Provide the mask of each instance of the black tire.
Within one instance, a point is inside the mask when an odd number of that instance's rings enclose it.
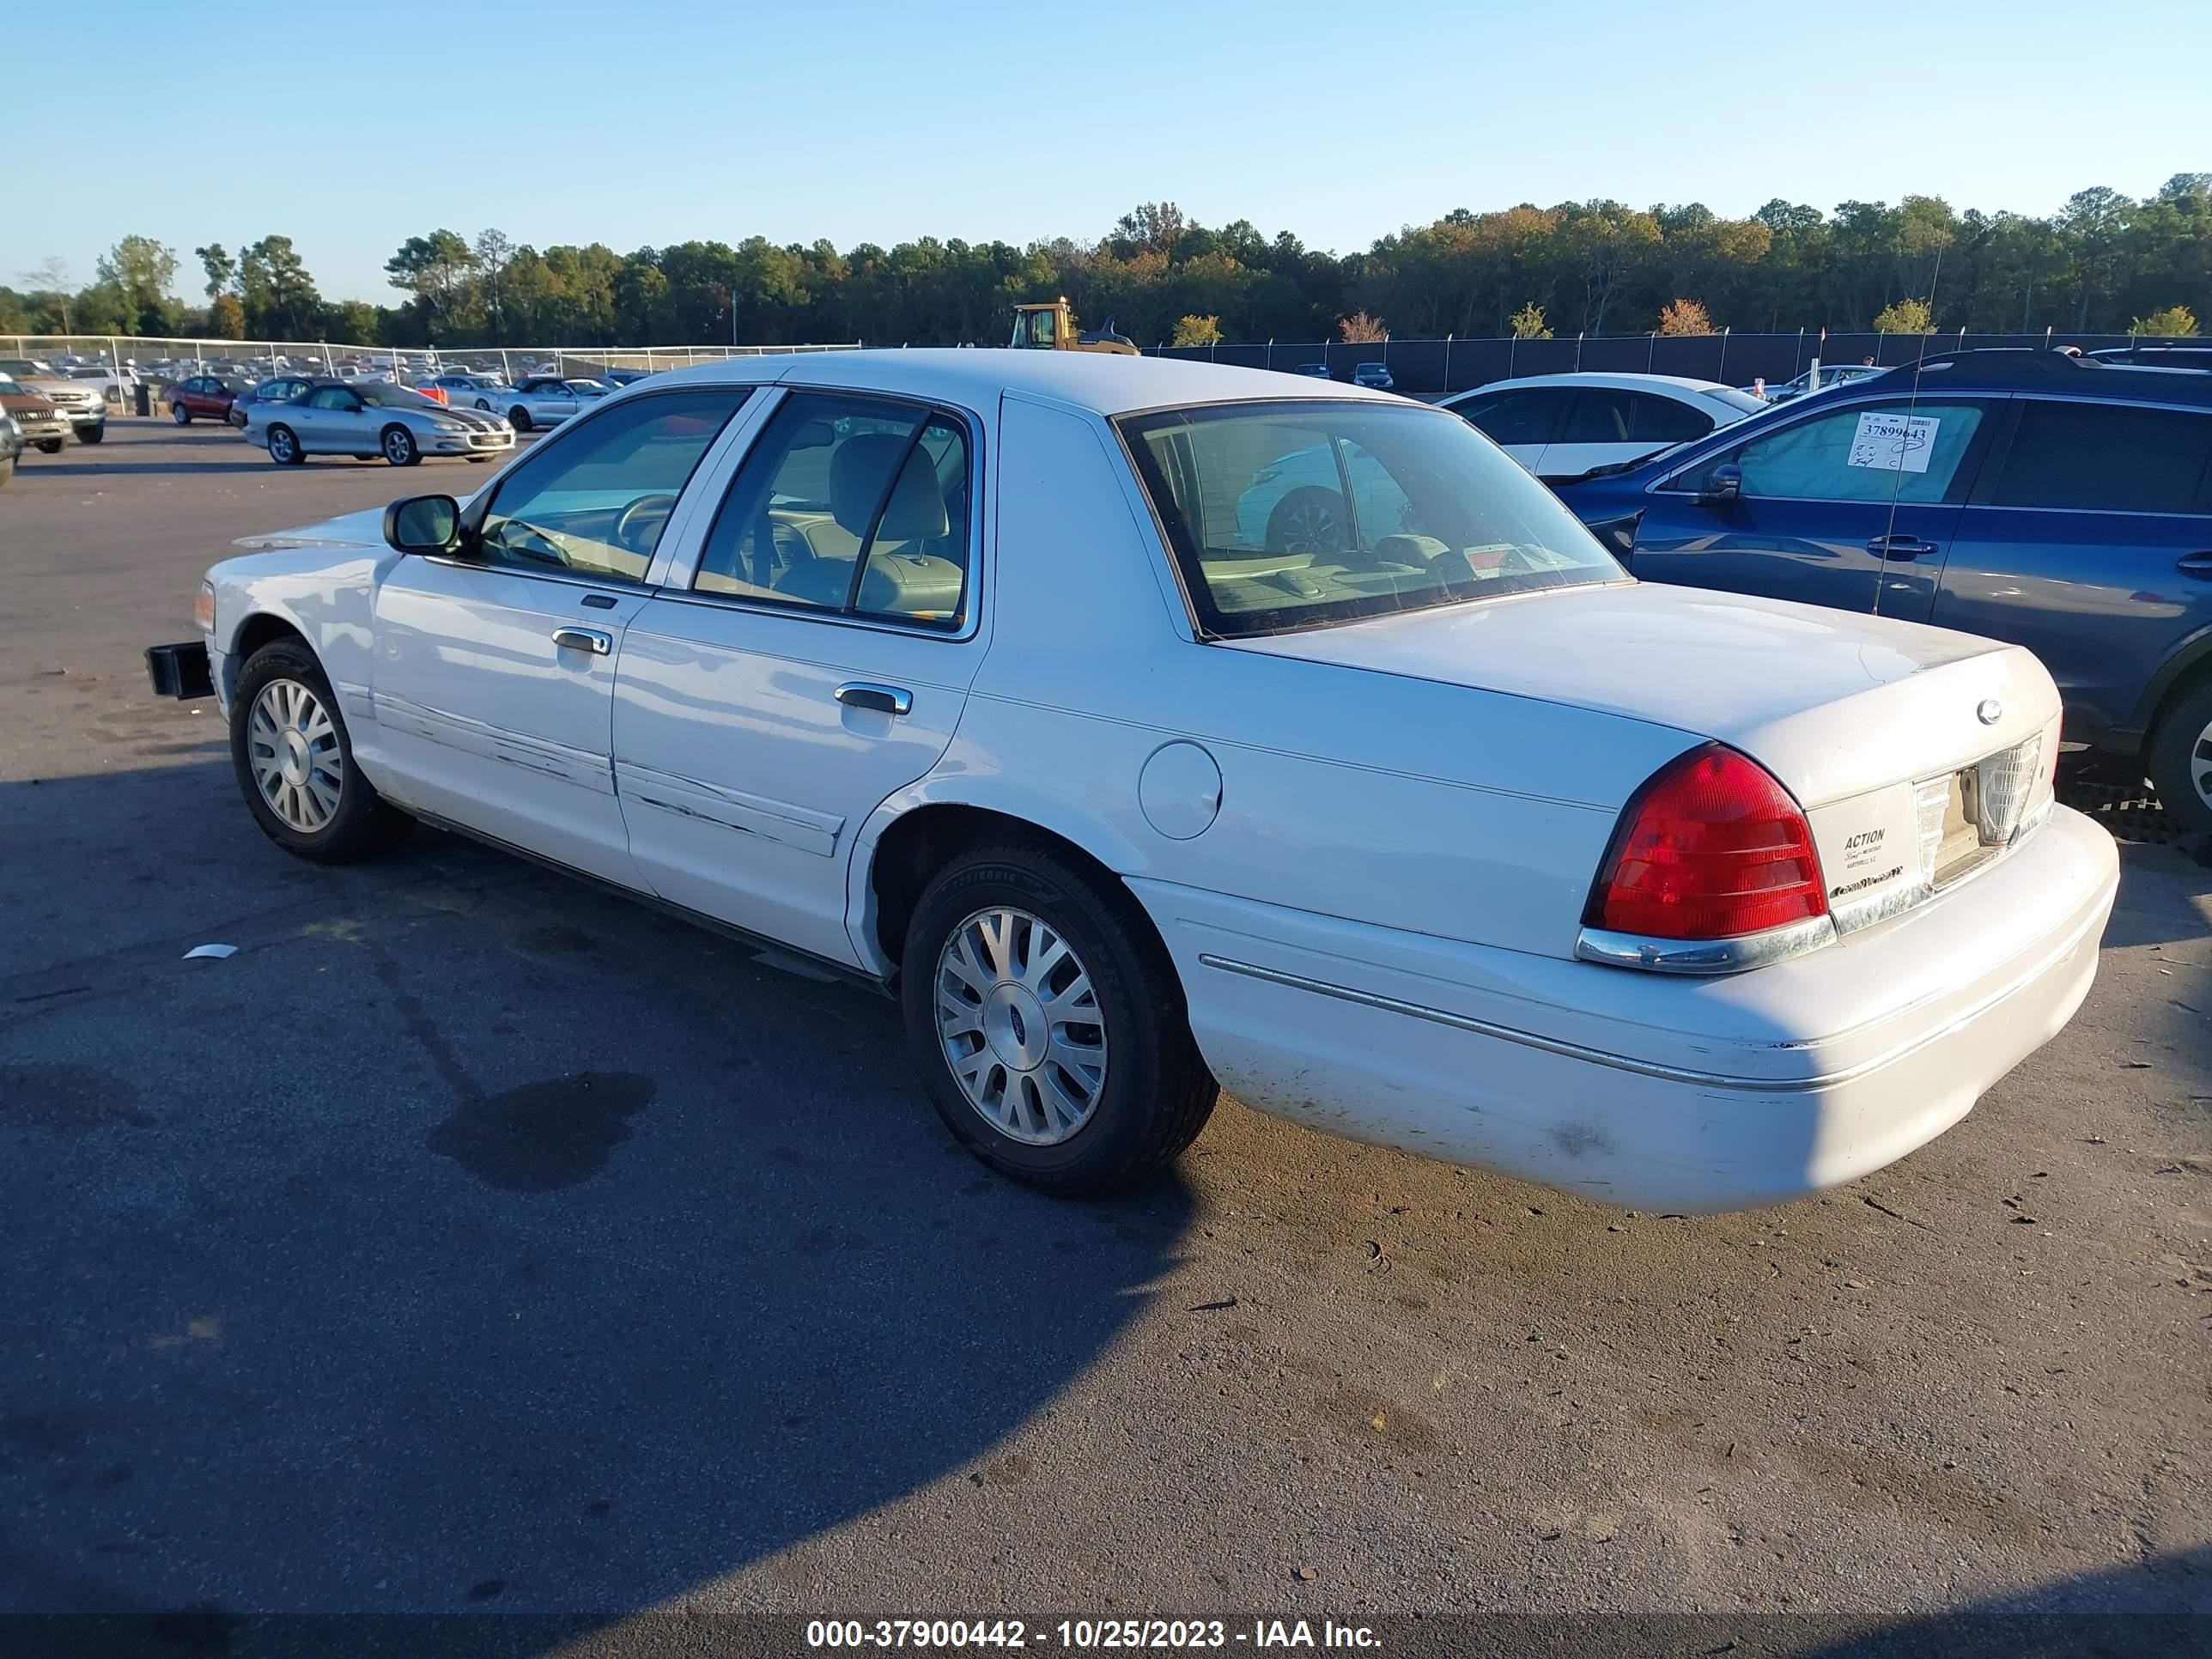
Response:
[[[995,1170],[1059,1196],[1088,1196],[1128,1187],[1168,1164],[1197,1137],[1213,1108],[1219,1090],[1189,1031],[1184,1000],[1171,958],[1133,900],[1048,846],[1016,841],[976,848],[938,872],[917,905],[905,940],[901,998],[909,1049],[940,1117],[962,1146]],[[989,1123],[957,1084],[939,1036],[935,978],[945,943],[975,913],[994,905],[1015,906],[1060,933],[1090,976],[1109,1050],[1103,1086],[1088,1119],[1066,1139],[1048,1146],[1025,1144]]]
[[[38,441],[36,446],[40,453],[50,455],[59,453],[63,450],[65,440],[58,438]]]
[[[242,412],[233,410],[225,416],[227,423],[242,431],[246,428],[247,422],[246,416]]]
[[[240,670],[231,709],[231,741],[234,775],[254,820],[270,839],[294,855],[317,863],[343,864],[370,857],[404,839],[415,827],[410,816],[386,802],[356,765],[343,714],[314,654],[298,639],[279,639],[257,650]],[[252,752],[253,710],[264,690],[280,679],[303,684],[329,713],[340,763],[338,805],[325,824],[310,833],[287,823],[276,811],[256,781]]]
[[[2206,792],[2212,789],[2212,738],[2204,736],[2212,726],[2212,678],[2206,678],[2183,691],[2160,718],[2144,750],[2144,763],[2148,776],[2167,814],[2182,829],[2191,831],[2212,830],[2212,803]],[[2196,781],[2202,775],[2208,780],[2202,788]]]
[[[489,401],[482,398],[478,398],[474,402],[473,407],[478,411],[489,412],[491,406]]]
[[[188,407],[180,402],[172,404],[172,414],[174,423],[181,427],[187,426],[191,423],[193,417]]]
[[[422,458],[418,445],[407,427],[396,423],[386,428],[380,435],[380,448],[385,460],[393,466],[410,466],[419,464]]]
[[[103,442],[106,434],[105,423],[101,423],[76,428],[76,434],[80,444],[94,445]]]
[[[270,426],[266,434],[265,441],[271,460],[281,465],[297,465],[304,464],[305,455],[295,434],[289,426],[280,423]]]
[[[532,431],[532,420],[528,410],[519,405],[508,412],[509,422],[518,433]]]
[[[1316,486],[1304,486],[1290,491],[1271,513],[1266,532],[1266,546],[1269,551],[1310,553],[1321,556],[1343,553],[1348,547],[1343,498],[1338,492]]]

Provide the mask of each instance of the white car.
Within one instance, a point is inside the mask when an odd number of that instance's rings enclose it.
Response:
[[[1202,363],[1072,353],[896,349],[700,364],[597,404],[464,501],[434,495],[249,540],[208,574],[197,642],[149,653],[157,686],[211,685],[227,713],[240,790],[259,830],[301,858],[338,863],[386,848],[420,817],[550,860],[889,990],[900,999],[913,1059],[951,1132],[996,1169],[1056,1192],[1100,1191],[1161,1166],[1197,1135],[1218,1091],[1312,1127],[1659,1211],[1758,1206],[1865,1175],[1938,1134],[2066,1022],[2089,988],[2118,876],[2112,837],[2051,798],[2060,702],[2028,652],[1925,626],[1631,580],[1552,495],[1462,420],[1395,396]],[[1318,446],[1373,457],[1423,530],[1360,538],[1336,556],[1256,550],[1237,532],[1236,503],[1256,471]]]
[[[1497,381],[1439,403],[1474,424],[1540,478],[1556,483],[1580,478],[1600,468],[1627,465],[1763,410],[1766,404],[1750,393],[1719,383],[1666,375],[1592,371]]]

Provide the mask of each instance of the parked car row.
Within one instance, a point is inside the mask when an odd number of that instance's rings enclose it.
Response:
[[[0,358],[0,374],[6,374],[17,385],[49,400],[64,417],[70,432],[83,444],[97,444],[106,437],[106,402],[99,386],[91,381],[74,378],[45,361],[27,358]],[[46,440],[40,439],[40,447],[46,448]]]

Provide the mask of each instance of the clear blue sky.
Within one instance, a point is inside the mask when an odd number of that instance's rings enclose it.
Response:
[[[94,103],[123,88],[129,117],[71,121],[64,152],[16,171],[0,234],[0,282],[58,255],[81,284],[117,236],[141,232],[177,249],[179,291],[198,294],[195,245],[291,234],[326,297],[392,300],[381,264],[408,234],[497,226],[519,243],[605,242],[616,249],[761,234],[776,241],[1095,238],[1138,201],[1168,198],[1210,225],[1240,217],[1341,252],[1449,210],[1601,197],[1748,213],[1775,195],[1820,206],[1925,191],[1966,207],[2044,214],[2091,184],[2148,195],[2175,171],[2212,169],[2212,114],[2201,67],[2212,58],[2212,3],[1897,1],[1888,4],[1381,0],[1123,1],[1105,9],[995,1],[469,0],[394,10],[315,2],[283,8],[108,0],[16,16],[8,33],[43,88]],[[17,114],[57,108],[18,79]]]

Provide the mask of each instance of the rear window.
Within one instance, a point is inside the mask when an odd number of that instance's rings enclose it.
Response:
[[[1621,580],[1624,574],[1565,507],[1523,469],[1450,414],[1418,405],[1314,401],[1202,406],[1123,417],[1116,422],[1166,534],[1202,629],[1224,637],[1272,633],[1540,589]]]
[[[2018,425],[1991,498],[1995,505],[2083,510],[2185,513],[2212,511],[2212,413],[2022,398]]]

